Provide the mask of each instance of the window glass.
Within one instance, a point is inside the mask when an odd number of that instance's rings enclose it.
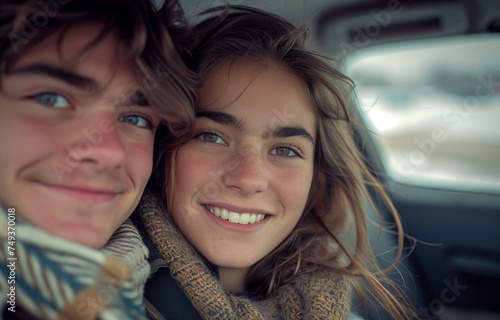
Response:
[[[396,181],[408,184],[492,193],[500,193],[500,39],[499,35],[485,34],[405,42],[362,49],[346,58],[346,72],[356,84],[361,116],[372,136],[387,174]]]

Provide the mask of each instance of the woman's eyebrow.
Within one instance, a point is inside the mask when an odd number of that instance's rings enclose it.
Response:
[[[296,136],[302,137],[309,141],[314,147],[314,138],[307,130],[300,126],[280,126],[275,128],[266,130],[263,135],[263,138],[277,137],[286,138]]]
[[[266,129],[262,135],[262,139],[268,139],[272,137],[277,137],[286,138],[295,136],[299,136],[304,138],[314,145],[314,139],[312,135],[305,129],[299,125],[295,125],[291,126],[280,126],[273,128]],[[233,115],[227,113],[215,111],[203,110],[196,113],[196,117],[203,117],[213,121],[220,124],[230,126],[240,131],[243,127],[243,122]]]
[[[95,90],[99,85],[92,79],[75,73],[61,68],[42,63],[37,63],[13,70],[10,74],[37,74],[51,77],[61,81],[65,82],[70,85],[84,90],[89,91]]]
[[[242,121],[233,115],[227,113],[215,111],[203,110],[202,111],[196,112],[196,117],[203,117],[223,125],[230,126],[238,130],[242,129],[243,125]]]

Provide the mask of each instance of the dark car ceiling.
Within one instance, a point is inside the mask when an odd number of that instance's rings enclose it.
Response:
[[[458,34],[484,32],[500,32],[500,14],[499,1],[493,0],[447,0],[443,1],[423,0],[390,0],[386,1],[374,0],[275,0],[271,1],[255,0],[216,0],[210,1],[202,0],[181,0],[181,4],[192,21],[197,21],[197,14],[209,8],[227,3],[247,5],[278,14],[297,25],[308,24],[316,41],[319,41],[323,49],[335,56],[340,56],[339,42],[353,42],[355,34],[353,27],[358,26],[362,31],[365,27],[369,27],[371,22],[378,23],[381,28],[379,34],[371,39],[370,45],[401,40]],[[389,11],[390,24],[384,24],[384,15]]]

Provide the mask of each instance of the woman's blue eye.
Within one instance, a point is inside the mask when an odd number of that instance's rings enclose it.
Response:
[[[227,147],[227,143],[220,137],[217,134],[209,132],[205,132],[197,136],[198,138],[207,143],[212,143],[226,145]]]
[[[43,93],[35,96],[34,97],[37,101],[47,106],[53,107],[56,108],[68,108],[70,105],[66,98],[59,94],[55,93]]]
[[[142,116],[136,115],[129,115],[122,117],[119,119],[120,121],[130,123],[136,126],[141,127],[147,128],[151,127],[151,125],[150,121],[146,118]]]
[[[277,147],[279,148],[275,148],[270,151],[270,154],[285,157],[293,157],[298,156],[298,153],[292,149],[288,147]]]

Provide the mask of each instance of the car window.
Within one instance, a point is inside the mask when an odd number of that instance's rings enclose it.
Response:
[[[484,34],[404,42],[370,47],[356,51],[345,59],[346,72],[356,83],[360,114],[374,141],[384,168],[389,177],[400,183],[449,189],[496,193],[500,193],[500,67],[498,60],[500,39],[498,35]]]

